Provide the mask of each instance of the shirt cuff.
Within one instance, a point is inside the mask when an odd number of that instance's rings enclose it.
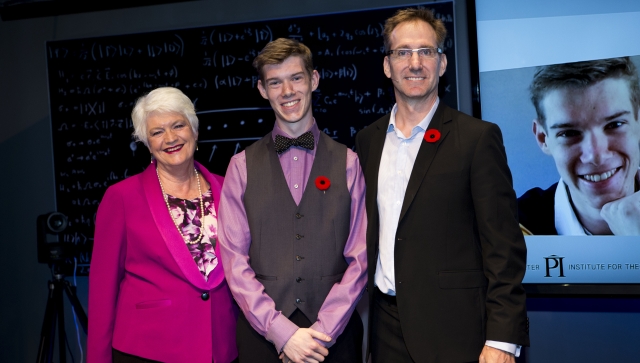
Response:
[[[315,338],[314,339],[314,340],[328,349],[329,348],[334,345],[336,341],[331,336],[332,340],[329,342],[327,342],[319,340]],[[330,335],[322,329],[322,328],[318,322],[317,320],[313,325],[310,326],[310,329],[312,329],[322,333],[328,336]]]
[[[487,340],[485,344],[486,345],[512,354],[516,357],[519,357],[522,346],[510,343],[500,342],[499,341]]]
[[[299,327],[291,321],[281,313],[274,319],[265,336],[266,339],[274,344],[276,349],[278,353],[281,353],[285,344],[298,329]]]

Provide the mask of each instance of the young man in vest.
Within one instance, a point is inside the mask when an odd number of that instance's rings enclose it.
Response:
[[[360,317],[354,310],[366,283],[366,219],[364,203],[364,180],[356,154],[320,131],[312,115],[312,92],[318,87],[319,75],[313,68],[310,49],[297,41],[283,38],[268,43],[252,63],[259,73],[258,88],[262,96],[269,101],[275,113],[276,120],[273,131],[232,158],[228,168],[220,202],[220,244],[222,261],[229,286],[243,313],[238,320],[237,341],[240,362],[362,362],[361,354],[363,329]]]

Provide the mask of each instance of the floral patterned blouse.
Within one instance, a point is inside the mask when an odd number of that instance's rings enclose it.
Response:
[[[196,264],[206,281],[210,273],[218,264],[218,260],[215,254],[215,248],[217,240],[217,216],[214,207],[214,202],[211,190],[210,189],[202,195],[205,212],[204,215],[204,221],[201,221],[200,198],[189,200],[182,199],[167,195],[171,215],[182,231],[183,236],[187,237],[192,241],[196,241],[200,234],[200,231],[204,223],[204,235],[201,241],[196,244],[186,244]]]

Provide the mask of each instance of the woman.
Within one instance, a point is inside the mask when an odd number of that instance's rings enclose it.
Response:
[[[108,188],[98,209],[89,284],[89,311],[88,362],[178,362],[227,363],[236,359],[235,330],[237,310],[224,277],[217,240],[217,210],[223,178],[210,173],[193,158],[197,147],[198,121],[192,102],[179,89],[164,87],[152,91],[138,100],[133,110],[134,137],[146,145],[151,152],[152,161],[145,171]]]

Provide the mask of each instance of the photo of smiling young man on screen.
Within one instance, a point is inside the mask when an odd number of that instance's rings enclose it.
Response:
[[[518,198],[520,223],[524,234],[543,235],[640,235],[640,122],[639,118],[640,100],[640,88],[636,66],[628,57],[615,58],[544,66],[537,69],[530,87],[531,98],[538,117],[533,120],[533,133],[540,149],[554,159],[560,180],[547,189],[533,188]]]

